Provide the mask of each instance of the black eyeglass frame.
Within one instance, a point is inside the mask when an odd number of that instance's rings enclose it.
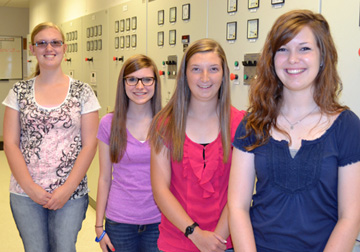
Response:
[[[155,77],[145,77],[141,78],[135,77],[131,76],[133,77],[128,77],[124,78],[125,83],[129,86],[136,86],[139,82],[140,80],[141,82],[144,86],[152,86],[155,82],[156,78],[155,80]],[[129,79],[132,78],[137,79],[137,80],[136,84],[131,85],[131,84],[128,83],[128,79]],[[152,79],[152,83],[150,84],[145,84],[143,81],[143,79]]]

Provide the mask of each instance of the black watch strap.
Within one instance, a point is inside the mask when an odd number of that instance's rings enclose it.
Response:
[[[195,221],[192,225],[187,227],[184,234],[185,234],[186,237],[194,232],[194,228],[198,226],[199,226]]]

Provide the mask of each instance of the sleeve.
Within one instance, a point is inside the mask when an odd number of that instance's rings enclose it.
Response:
[[[113,114],[109,113],[102,118],[99,124],[98,132],[97,137],[98,139],[108,145],[110,144],[110,137],[111,129],[112,115]]]
[[[101,107],[95,94],[89,84],[85,83],[84,84],[82,98],[82,109],[81,114],[84,114],[96,111],[100,109]]]
[[[245,149],[247,146],[251,146],[255,141],[255,137],[252,135],[248,136],[250,137],[243,138],[246,134],[246,130],[245,126],[247,121],[245,117],[240,123],[237,128],[234,139],[233,144],[234,147],[245,152],[249,152]]]
[[[345,166],[349,164],[355,163],[360,161],[360,121],[356,114],[351,111],[343,111],[343,118],[339,122],[338,133],[336,131],[339,154],[339,166]]]
[[[240,111],[235,108],[236,107],[231,107],[231,139],[232,143],[234,140],[234,136],[237,128],[240,123],[245,116],[246,115],[246,111],[242,110]]]
[[[5,99],[2,103],[4,105],[18,111],[20,110],[18,101],[17,100],[17,96],[14,90],[14,88],[11,88],[8,93],[8,94]]]

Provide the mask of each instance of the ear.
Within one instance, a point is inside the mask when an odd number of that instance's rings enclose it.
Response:
[[[35,56],[35,55],[34,48],[35,50],[34,45],[30,44],[29,44],[29,49],[32,55]]]
[[[68,45],[64,43],[63,46],[63,53],[65,54],[67,50],[67,47]]]

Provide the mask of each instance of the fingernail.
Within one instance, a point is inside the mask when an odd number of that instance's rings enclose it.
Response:
[[[113,248],[112,251],[115,251],[115,248]]]

